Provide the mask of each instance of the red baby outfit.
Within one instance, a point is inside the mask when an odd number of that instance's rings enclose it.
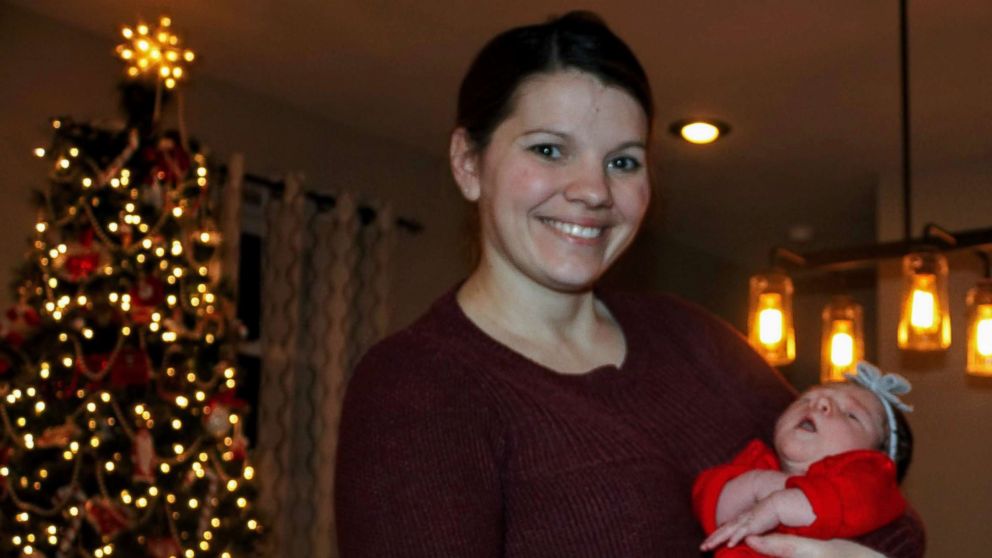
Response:
[[[779,526],[775,532],[792,534],[820,539],[849,538],[871,532],[901,516],[905,511],[906,503],[898,487],[895,466],[892,460],[879,451],[856,450],[825,458],[812,464],[805,475],[792,476],[786,480],[786,488],[799,488],[809,501],[816,516],[812,524],[802,527]],[[768,446],[759,440],[754,440],[729,463],[709,469],[700,474],[693,487],[694,512],[708,535],[715,531],[717,504],[723,488],[729,481],[746,472],[757,469],[781,470],[777,456]],[[741,544],[732,548],[722,547],[715,553],[718,558],[737,558],[765,556]]]

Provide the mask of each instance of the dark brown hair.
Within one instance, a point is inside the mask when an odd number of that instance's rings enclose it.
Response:
[[[495,128],[512,113],[514,97],[521,84],[534,75],[562,70],[573,69],[594,75],[605,84],[623,89],[638,101],[646,114],[649,126],[653,118],[653,102],[650,88],[645,72],[630,48],[612,32],[598,15],[584,11],[573,11],[544,23],[513,28],[498,35],[488,42],[475,58],[461,84],[458,101],[456,125],[464,128],[475,149],[481,150],[487,146]]]

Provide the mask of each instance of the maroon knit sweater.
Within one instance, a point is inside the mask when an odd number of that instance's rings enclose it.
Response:
[[[627,356],[621,367],[603,366],[582,375],[559,375],[486,336],[462,313],[452,290],[415,324],[380,343],[365,356],[349,386],[343,410],[337,463],[336,512],[340,551],[343,558],[372,557],[698,557],[703,534],[692,515],[691,487],[698,472],[728,460],[755,436],[768,441],[776,417],[793,398],[793,392],[730,326],[678,299],[605,294],[601,297],[626,334]],[[922,524],[909,515],[861,541],[894,557],[920,557],[924,547]]]

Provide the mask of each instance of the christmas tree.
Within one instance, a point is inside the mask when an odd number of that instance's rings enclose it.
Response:
[[[48,186],[38,194],[38,218],[25,265],[15,289],[16,303],[0,324],[0,414],[4,435],[0,448],[0,550],[3,556],[237,557],[251,555],[261,531],[254,506],[254,470],[248,461],[242,427],[246,404],[238,397],[233,345],[238,329],[220,270],[217,204],[207,159],[183,133],[162,131],[159,117],[193,52],[181,49],[166,17],[155,30],[144,24],[123,30],[126,43],[117,48],[132,80],[121,88],[128,124],[108,127],[54,118],[52,143],[34,153],[47,163]]]

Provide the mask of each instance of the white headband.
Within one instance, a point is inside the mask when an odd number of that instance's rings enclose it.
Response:
[[[845,373],[844,377],[850,381],[858,384],[872,392],[881,402],[885,411],[889,427],[888,452],[889,457],[895,460],[897,440],[897,426],[893,406],[904,412],[910,412],[914,409],[900,400],[899,395],[903,395],[911,391],[912,387],[909,381],[900,375],[893,373],[882,373],[878,368],[871,364],[860,360],[856,366],[857,374]]]

